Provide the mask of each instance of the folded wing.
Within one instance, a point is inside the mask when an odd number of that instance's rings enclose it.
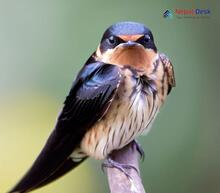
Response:
[[[120,69],[116,66],[99,62],[95,62],[84,66],[77,77],[64,103],[64,106],[58,118],[55,128],[48,139],[43,149],[29,170],[20,181],[9,193],[17,192],[22,193],[28,192],[32,190],[47,184],[61,176],[79,164],[83,159],[79,162],[74,162],[70,157],[71,153],[78,147],[84,135],[88,129],[90,129],[93,124],[104,116],[110,105],[112,100],[113,100],[121,80],[121,76]]]

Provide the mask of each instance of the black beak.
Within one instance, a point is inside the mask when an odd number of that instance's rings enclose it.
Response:
[[[122,44],[123,47],[133,47],[138,45],[138,43],[137,42],[129,41],[127,42]]]

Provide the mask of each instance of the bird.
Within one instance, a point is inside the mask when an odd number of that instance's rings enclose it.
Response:
[[[121,149],[141,135],[149,132],[150,128],[166,98],[175,85],[175,79],[173,66],[169,58],[165,54],[158,52],[151,30],[141,23],[130,21],[123,21],[113,24],[107,28],[102,37],[97,49],[89,58],[85,63],[77,75],[65,100],[63,106],[53,130],[41,151],[31,167],[23,177],[8,193],[26,193],[46,185],[57,179],[73,169],[89,157],[100,160],[106,160],[112,151]]]

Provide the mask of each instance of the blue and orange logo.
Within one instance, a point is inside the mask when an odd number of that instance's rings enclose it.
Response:
[[[166,18],[174,18],[172,17],[181,18],[199,18],[210,17],[211,15],[211,10],[209,9],[197,9],[199,8],[193,9],[181,9],[177,8],[172,11],[171,10],[167,10],[163,13],[163,17]]]
[[[173,18],[173,15],[171,11],[170,10],[166,10],[163,14],[163,17],[166,18]]]

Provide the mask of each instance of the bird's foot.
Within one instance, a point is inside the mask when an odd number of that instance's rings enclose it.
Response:
[[[116,168],[126,175],[128,178],[132,180],[132,178],[126,169],[133,169],[138,173],[139,173],[138,169],[134,166],[127,164],[120,163],[110,158],[107,158],[102,164],[102,169],[106,168],[104,167],[109,168]]]
[[[142,161],[143,160],[144,162],[145,157],[145,153],[143,149],[137,140],[134,140],[133,143],[136,147],[136,148],[140,155]]]

